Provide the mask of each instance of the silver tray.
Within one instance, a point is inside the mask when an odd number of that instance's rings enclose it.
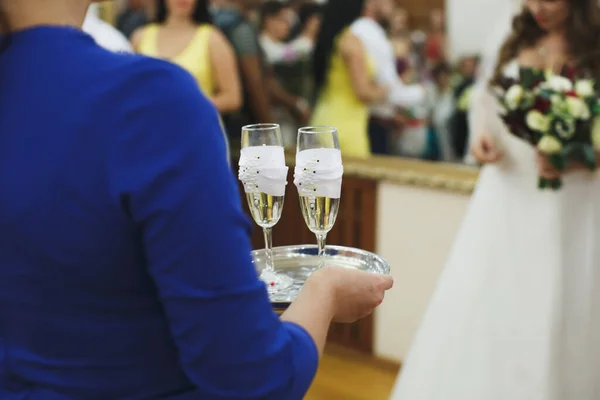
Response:
[[[273,248],[273,255],[275,270],[280,273],[286,274],[294,279],[294,285],[282,293],[270,294],[270,299],[274,309],[278,311],[285,310],[296,297],[309,275],[319,267],[320,263],[324,261],[324,265],[333,265],[357,269],[379,274],[389,274],[390,270],[388,263],[378,255],[360,249],[338,246],[326,246],[324,260],[318,256],[318,247],[314,245],[297,245],[295,246],[285,246]],[[261,273],[265,265],[265,249],[252,251],[253,261],[258,273]]]

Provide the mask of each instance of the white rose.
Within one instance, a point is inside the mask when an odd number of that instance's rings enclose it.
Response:
[[[515,84],[508,89],[505,95],[505,98],[507,106],[510,110],[514,110],[518,108],[519,104],[520,104],[524,94],[524,90],[522,86]]]
[[[567,140],[573,137],[574,133],[575,133],[576,123],[575,119],[569,118],[565,118],[563,119],[556,119],[552,121],[551,125],[555,132],[562,138]]]
[[[562,105],[563,101],[563,100],[562,96],[556,94],[552,94],[554,95],[551,95],[550,100],[552,104],[561,105]]]
[[[590,97],[594,95],[594,85],[593,81],[585,79],[576,82],[575,87],[575,91],[579,97]]]
[[[554,137],[550,135],[544,135],[538,143],[537,147],[541,153],[549,155],[559,152],[562,148],[562,145],[560,141]]]
[[[596,117],[593,122],[592,124],[591,133],[591,138],[592,144],[595,150],[600,151],[600,117]]]
[[[568,96],[566,99],[568,113],[572,116],[577,119],[584,120],[588,120],[591,116],[589,108],[585,102],[581,98]]]
[[[573,90],[572,82],[568,79],[561,76],[555,75],[548,78],[548,86],[553,90],[559,92],[567,92]]]
[[[537,110],[532,110],[527,113],[526,118],[526,123],[529,128],[535,131],[541,132],[545,132],[549,131],[551,120],[545,116]]]

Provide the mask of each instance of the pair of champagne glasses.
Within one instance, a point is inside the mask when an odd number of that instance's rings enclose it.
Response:
[[[243,127],[241,137],[241,151],[239,169],[239,178],[242,182],[251,214],[256,224],[262,228],[264,233],[266,264],[260,277],[265,283],[269,292],[273,294],[285,291],[294,285],[294,278],[275,271],[272,244],[272,230],[282,216],[287,178],[288,168],[285,164],[285,155],[280,126],[276,124],[256,124]],[[332,127],[305,127],[298,130],[297,143],[296,164],[294,172],[294,183],[298,190],[302,215],[309,230],[316,235],[321,266],[324,262],[326,236],[333,227],[338,214],[343,170],[337,129]]]

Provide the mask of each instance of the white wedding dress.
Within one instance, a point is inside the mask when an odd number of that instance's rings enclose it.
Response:
[[[565,175],[563,188],[556,192],[538,190],[534,148],[509,134],[498,117],[496,100],[483,90],[475,100],[478,132],[489,132],[494,135],[505,156],[500,163],[483,167],[469,207],[448,260],[393,392],[391,400],[600,400],[600,179],[586,171]],[[506,72],[518,75],[518,66],[514,62]]]

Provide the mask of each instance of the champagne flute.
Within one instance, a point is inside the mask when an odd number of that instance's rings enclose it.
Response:
[[[285,164],[285,156],[280,128],[278,124],[256,124],[242,127],[241,144],[241,151],[239,177],[244,185],[244,190],[251,214],[255,222],[262,228],[265,242],[266,264],[261,274],[261,278],[267,286],[268,291],[272,294],[286,290],[293,285],[293,278],[276,272],[274,266],[272,247],[272,229],[280,219],[284,203],[285,186],[287,181],[287,173],[288,169]]]
[[[318,254],[321,259],[320,267],[324,264],[325,247],[327,235],[334,225],[339,209],[343,169],[337,129],[332,127],[305,127],[298,130],[295,177],[294,181],[298,189],[302,215],[309,230],[315,234],[318,245]]]

